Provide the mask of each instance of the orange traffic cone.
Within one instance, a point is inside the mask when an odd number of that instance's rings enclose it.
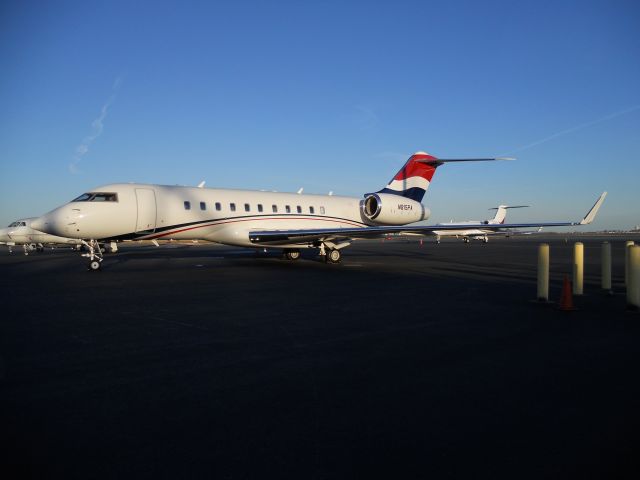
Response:
[[[570,311],[575,310],[573,303],[573,297],[571,281],[569,279],[568,275],[565,274],[563,284],[561,296],[559,303],[559,309],[565,311]]]

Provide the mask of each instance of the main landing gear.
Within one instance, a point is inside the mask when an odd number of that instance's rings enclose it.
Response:
[[[301,253],[299,249],[285,249],[283,252],[284,256],[287,260],[294,261],[298,260],[301,256]]]
[[[320,255],[324,257],[326,263],[332,263],[336,264],[340,262],[342,257],[340,249],[350,244],[350,242],[345,242],[341,244],[337,245],[327,242],[322,242],[319,247],[320,251]]]
[[[341,254],[340,250],[336,249],[331,249],[325,256],[326,262],[329,263],[339,263],[341,260]]]
[[[96,240],[91,239],[89,242],[82,240],[82,244],[88,249],[88,253],[81,254],[83,257],[87,257],[89,259],[88,268],[91,271],[96,271],[101,269],[101,264],[103,260],[103,251],[99,244]]]
[[[340,249],[350,244],[346,242],[337,245],[333,243],[323,242],[322,243],[314,245],[319,248],[319,253],[321,257],[323,257],[326,263],[334,263],[332,264],[340,263],[342,256]],[[301,258],[301,254],[300,249],[291,248],[283,249],[283,254],[284,258],[291,261],[295,261]]]
[[[36,251],[37,252],[44,252],[45,249],[43,244],[41,243],[24,243],[23,246],[24,255],[28,256],[30,252]],[[9,245],[9,253],[12,253],[11,245]]]
[[[463,237],[463,241],[468,244],[470,243],[472,239],[480,241],[485,244],[488,243],[488,239],[489,240],[487,235],[477,235],[479,236],[469,237]]]

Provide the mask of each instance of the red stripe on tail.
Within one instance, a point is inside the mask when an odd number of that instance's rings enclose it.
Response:
[[[431,181],[436,168],[435,166],[419,162],[416,160],[423,160],[427,159],[432,160],[437,160],[437,158],[424,152],[420,152],[411,156],[406,163],[395,176],[392,180],[404,180],[408,178],[418,176]]]

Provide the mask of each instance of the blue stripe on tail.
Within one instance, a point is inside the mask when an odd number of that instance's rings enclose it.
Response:
[[[407,198],[419,202],[421,202],[426,192],[427,191],[423,189],[418,187],[414,187],[402,191],[398,191],[387,188],[385,188],[375,193],[383,193],[392,194]]]

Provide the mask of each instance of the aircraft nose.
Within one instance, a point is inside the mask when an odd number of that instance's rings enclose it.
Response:
[[[31,221],[30,228],[53,235],[65,236],[68,220],[63,209],[56,209],[46,214]]]
[[[44,231],[46,222],[45,217],[48,215],[45,215],[32,220],[30,225],[33,229],[41,231]]]

